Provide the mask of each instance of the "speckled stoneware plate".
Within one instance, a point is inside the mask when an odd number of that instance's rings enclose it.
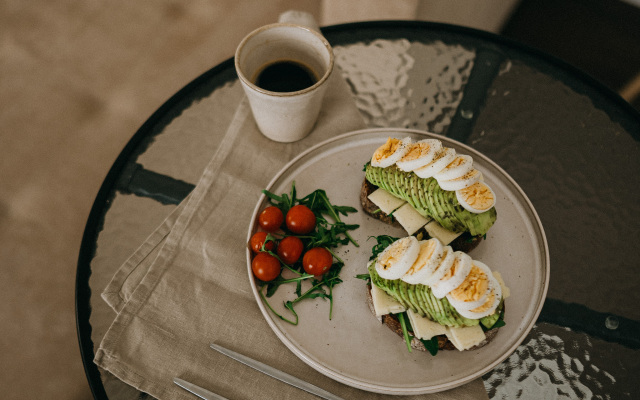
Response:
[[[506,325],[500,329],[495,339],[485,347],[472,351],[442,351],[434,358],[428,352],[407,351],[404,341],[375,318],[366,304],[366,282],[354,277],[366,272],[366,266],[374,241],[368,237],[385,234],[403,237],[406,233],[367,216],[363,211],[349,215],[343,221],[361,225],[352,235],[360,246],[348,245],[341,248],[338,253],[346,263],[340,275],[344,282],[334,288],[333,318],[329,321],[329,301],[318,300],[304,300],[296,306],[300,324],[294,326],[279,319],[263,303],[258,294],[250,264],[251,254],[247,252],[248,272],[257,302],[268,324],[287,347],[306,363],[325,375],[345,384],[369,391],[389,394],[404,395],[438,392],[459,386],[481,376],[509,356],[524,339],[533,326],[541,310],[548,287],[550,268],[548,245],[540,221],[530,201],[512,178],[496,164],[470,147],[442,136],[422,131],[399,129],[366,129],[345,134],[315,146],[301,154],[284,167],[266,188],[277,194],[289,192],[294,180],[299,194],[303,196],[319,188],[325,189],[333,204],[354,206],[360,211],[359,198],[361,185],[364,178],[363,167],[373,153],[389,136],[400,137],[412,136],[416,140],[433,137],[462,154],[469,154],[497,196],[497,221],[489,231],[486,240],[469,254],[500,272],[512,294],[506,301]],[[281,287],[269,302],[284,314],[283,301],[294,298],[293,288]],[[252,221],[256,221],[258,213],[268,205],[263,195],[256,206]],[[257,229],[255,223],[249,229],[247,241]]]

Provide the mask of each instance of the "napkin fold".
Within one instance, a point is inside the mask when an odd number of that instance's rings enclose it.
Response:
[[[249,284],[245,256],[247,230],[251,223],[252,212],[263,188],[287,162],[311,146],[340,134],[365,127],[348,87],[337,69],[331,79],[319,118],[311,134],[301,141],[286,144],[270,141],[259,132],[251,115],[247,100],[243,97],[225,134],[192,193],[182,202],[119,269],[102,294],[103,299],[118,313],[96,352],[95,363],[126,383],[159,399],[193,399],[192,395],[172,383],[173,377],[180,377],[229,398],[302,399],[315,397],[244,366],[209,349],[209,343],[215,341],[305,380],[345,398],[384,398],[388,396],[366,392],[341,384],[319,373],[299,359],[281,343],[265,321],[257,305]],[[488,398],[480,378],[462,387],[431,396],[437,399],[467,399]]]

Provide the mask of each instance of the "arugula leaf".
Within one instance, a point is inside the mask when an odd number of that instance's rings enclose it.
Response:
[[[388,235],[381,235],[379,236],[370,236],[369,239],[374,238],[376,239],[376,245],[373,246],[372,250],[372,254],[369,259],[370,261],[374,259],[392,243],[399,239]]]
[[[371,277],[370,278],[370,274],[366,273],[368,274],[359,274],[355,276],[355,278],[360,279],[367,281],[370,281]]]
[[[398,314],[397,315],[403,331],[403,335],[408,349],[411,353],[411,342],[415,336],[408,332],[412,330],[410,320],[405,312]],[[439,345],[437,336],[433,336],[430,340],[419,339],[432,356],[434,356],[437,354]]]
[[[504,314],[505,312],[504,307],[502,301],[498,307],[500,310],[500,314],[496,322],[489,328],[487,328],[482,325],[481,326],[485,332],[494,329],[502,327],[506,325],[506,323],[504,320]]]
[[[261,290],[260,295],[271,311],[280,318],[295,325],[298,323],[298,317],[295,311],[295,305],[305,299],[328,299],[330,303],[329,319],[332,319],[333,301],[332,288],[343,281],[338,277],[344,264],[343,260],[331,249],[351,243],[358,247],[358,243],[350,236],[350,231],[357,229],[360,225],[344,223],[339,216],[347,216],[351,213],[358,212],[356,208],[349,206],[342,206],[331,204],[325,190],[318,189],[302,198],[298,198],[296,184],[292,182],[290,192],[278,195],[263,189],[262,193],[266,196],[269,203],[279,208],[285,215],[294,206],[300,204],[307,206],[316,215],[316,229],[307,235],[295,235],[303,241],[305,251],[314,247],[322,247],[329,251],[335,260],[329,271],[319,279],[304,272],[301,259],[292,265],[285,264],[274,252],[267,252],[279,259],[284,268],[298,275],[295,279],[284,279],[281,274],[276,280],[268,283],[262,282],[258,283],[260,287],[267,286],[266,297]],[[296,283],[295,294],[296,298],[284,303],[285,308],[292,312],[295,316],[295,320],[290,320],[277,313],[267,302],[267,298],[272,297],[280,286],[289,283]],[[276,242],[282,239],[269,234],[265,242],[272,241]],[[304,292],[304,281],[311,281],[311,287]],[[290,234],[284,226],[285,236]],[[263,251],[267,250],[263,247]]]
[[[487,330],[489,330],[502,327],[506,325],[505,321],[502,319],[498,319],[494,325],[490,328]]]
[[[274,314],[275,315],[282,320],[297,326],[298,322],[298,317],[293,308],[290,309],[293,314],[294,314],[296,320],[292,321],[287,319],[283,316],[274,310],[267,300],[267,299],[262,292],[262,291],[261,287],[258,292],[259,293],[262,300],[266,305]],[[285,303],[285,307],[287,307],[287,303]]]

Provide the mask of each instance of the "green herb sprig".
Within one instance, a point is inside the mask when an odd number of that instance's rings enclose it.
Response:
[[[369,239],[375,239],[376,243],[372,249],[372,254],[369,259],[370,261],[373,260],[391,244],[400,238],[393,237],[388,235],[381,235],[379,236],[370,236]]]
[[[400,323],[402,329],[403,335],[408,351],[411,352],[411,342],[415,337],[412,333],[412,329],[411,325],[410,320],[406,312],[396,314]],[[439,345],[437,335],[428,340],[419,339],[429,353],[434,356],[438,353]]]
[[[338,277],[345,263],[333,250],[341,246],[351,243],[358,248],[359,244],[350,236],[350,231],[357,229],[360,225],[344,223],[340,217],[357,212],[354,207],[333,205],[330,201],[325,190],[319,188],[303,198],[298,198],[295,182],[293,182],[289,193],[277,195],[267,190],[261,191],[268,199],[269,203],[279,208],[285,216],[292,207],[300,204],[308,207],[314,214],[316,218],[316,229],[307,235],[297,235],[303,242],[305,251],[315,247],[323,247],[331,253],[335,260],[328,272],[319,277],[305,273],[302,264],[302,258],[292,265],[287,265],[279,259],[286,269],[297,275],[295,278],[285,279],[281,276],[269,283],[259,282],[259,292],[263,301],[272,312],[279,318],[294,325],[298,325],[299,317],[295,309],[295,305],[304,299],[316,299],[321,298],[330,301],[329,318],[332,319],[333,303],[333,288],[343,281]],[[268,299],[274,295],[279,287],[285,284],[296,284],[295,293],[297,297],[293,300],[285,301],[284,306],[294,317],[287,318],[278,312],[269,304]],[[310,282],[311,287],[303,288],[303,282]],[[266,295],[262,290],[266,285]],[[266,238],[276,240],[273,236]],[[285,227],[285,235],[289,234]],[[277,257],[273,252],[269,253]]]

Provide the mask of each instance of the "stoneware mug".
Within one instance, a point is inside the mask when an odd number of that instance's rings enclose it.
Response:
[[[308,135],[317,120],[334,65],[334,56],[330,44],[317,30],[310,27],[297,24],[279,22],[261,27],[250,33],[242,40],[235,53],[235,66],[237,74],[248,99],[253,115],[259,129],[266,137],[279,142],[291,142],[299,140]],[[315,83],[296,91],[275,91],[264,89],[256,84],[258,77],[268,66],[285,61],[292,61],[307,67],[313,74]]]

